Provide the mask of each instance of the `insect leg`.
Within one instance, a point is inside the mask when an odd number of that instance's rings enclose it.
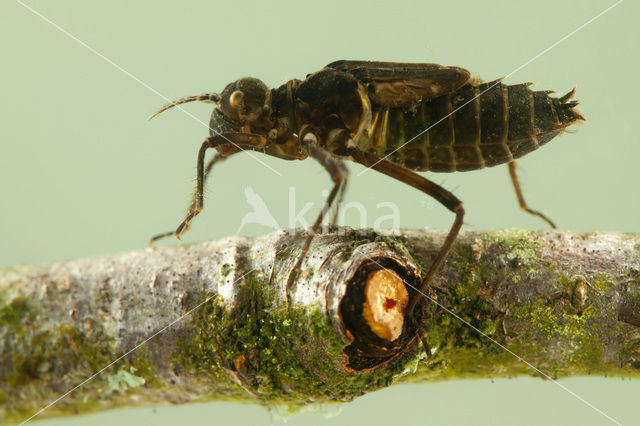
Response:
[[[418,336],[422,345],[423,349],[425,350],[426,358],[425,360],[428,361],[432,358],[432,351],[429,345],[426,337],[427,337],[428,333],[424,325],[425,324],[420,324],[419,327],[418,332]]]
[[[208,177],[211,170],[215,164],[220,162],[227,158],[234,153],[241,152],[241,149],[233,145],[229,144],[227,145],[222,145],[218,148],[227,148],[224,153],[216,152],[213,158],[211,158],[205,167],[203,181],[203,188],[206,183]],[[175,229],[152,237],[149,242],[151,246],[157,241],[161,239],[175,235]],[[195,192],[186,214],[189,215],[195,210],[197,199]]]
[[[330,224],[332,227],[336,225],[341,207],[343,202],[344,196],[346,190],[348,179],[348,172],[345,167],[346,175],[340,186],[339,192],[338,192],[335,210],[334,210]]]
[[[205,175],[204,159],[207,149],[212,148],[220,148],[223,156],[246,149],[251,149],[255,147],[263,147],[267,142],[265,137],[258,135],[243,133],[226,133],[209,137],[202,144],[198,154],[197,165],[197,182],[194,197],[193,207],[190,206],[188,214],[175,231],[175,235],[179,239],[182,234],[188,230],[191,220],[201,212],[203,208],[203,191]],[[150,239],[150,245],[155,241],[168,235],[165,233]],[[231,145],[231,147],[226,146]]]
[[[317,140],[316,135],[309,131],[306,135],[303,129],[300,133],[303,145],[308,151],[310,156],[320,163],[330,175],[334,185],[324,204],[323,208],[311,228],[303,246],[302,251],[294,267],[289,275],[287,282],[287,289],[291,288],[296,278],[314,236],[319,230],[325,216],[331,207],[341,187],[344,187],[348,174],[346,167],[343,161],[334,157],[328,152],[317,146]]]
[[[336,128],[328,132],[325,146],[329,152],[335,149],[339,149],[345,146],[351,138],[351,136],[348,130],[339,126],[343,123],[339,122]],[[335,208],[329,225],[334,226],[338,223],[337,222],[347,186],[348,178],[348,173],[347,173],[339,190]]]
[[[548,218],[543,214],[535,210],[529,208],[526,203],[523,196],[517,175],[516,170],[516,162],[511,160],[508,165],[510,176],[513,183],[514,187],[518,200],[521,209],[535,216],[539,217],[549,224],[552,228],[556,228],[555,224]]]
[[[397,165],[373,155],[354,149],[353,149],[349,152],[354,160],[366,166],[409,185],[431,196],[456,215],[454,222],[437,256],[420,285],[419,292],[425,294],[428,290],[428,284],[431,279],[446,256],[454,241],[463,223],[464,209],[461,201],[450,192],[433,182],[403,167]],[[418,294],[410,303],[406,312],[412,312],[417,303],[418,299],[425,300],[418,297]]]

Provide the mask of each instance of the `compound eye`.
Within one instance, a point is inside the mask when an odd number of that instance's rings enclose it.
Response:
[[[231,95],[229,101],[231,107],[235,109],[239,109],[241,106],[244,100],[244,93],[239,90],[235,90]]]

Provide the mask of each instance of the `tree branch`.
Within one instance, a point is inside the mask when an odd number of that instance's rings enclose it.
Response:
[[[42,415],[65,415],[123,406],[228,399],[293,407],[316,402],[346,401],[396,382],[530,375],[552,378],[589,374],[637,377],[640,365],[640,234],[502,231],[461,233],[431,285],[423,308],[407,314],[394,276],[406,283],[407,296],[425,298],[412,289],[441,247],[445,232],[406,231],[399,235],[339,228],[337,233],[315,237],[294,287],[286,289],[287,277],[298,256],[305,234],[277,233],[254,239],[237,237],[186,246],[176,246],[41,266],[21,266],[0,271],[0,419],[5,422],[25,420],[76,386],[82,385],[44,411]],[[391,271],[374,279],[372,273],[380,269]]]

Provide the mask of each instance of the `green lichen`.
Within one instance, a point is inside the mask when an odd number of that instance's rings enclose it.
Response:
[[[507,236],[506,232],[504,235],[496,234],[491,235],[487,234],[483,235],[483,240],[487,248],[494,244],[501,246],[506,246],[507,251],[502,257],[511,260],[518,260],[526,264],[530,264],[535,263],[538,258],[537,251],[540,247],[540,243],[531,231],[515,230],[511,230]]]
[[[600,273],[594,275],[590,281],[589,279],[589,285],[601,294],[605,294],[608,290],[615,286],[615,282],[609,274],[605,273]]]
[[[520,341],[529,342],[532,348],[547,348],[543,358],[539,353],[532,353],[532,359],[540,359],[540,363],[555,376],[563,376],[571,374],[591,374],[597,372],[605,372],[612,367],[603,363],[603,344],[599,337],[598,324],[592,320],[595,316],[595,310],[587,309],[579,315],[572,311],[566,311],[561,308],[570,305],[556,304],[551,305],[546,301],[540,298],[518,306],[514,306],[511,320],[517,324],[521,322],[523,331],[518,337]]]

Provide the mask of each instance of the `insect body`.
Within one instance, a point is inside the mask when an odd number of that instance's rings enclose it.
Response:
[[[533,92],[524,84],[508,86],[497,82],[466,86],[428,102],[419,103],[409,110],[401,107],[384,108],[376,114],[372,131],[373,137],[368,140],[366,150],[382,157],[389,156],[390,161],[413,170],[440,172],[468,171],[510,162],[532,151],[547,142],[576,120],[574,103],[563,103],[561,99],[549,98],[547,92]]]
[[[326,213],[335,200],[343,197],[348,173],[342,159],[357,162],[410,185],[435,198],[457,216],[441,249],[407,308],[407,314],[414,309],[434,273],[445,257],[461,226],[464,213],[461,201],[448,191],[411,170],[440,172],[467,171],[508,163],[521,208],[544,219],[553,227],[552,222],[541,214],[528,208],[521,194],[515,171],[515,160],[544,144],[573,124],[584,119],[571,99],[576,89],[559,98],[552,98],[549,91],[531,91],[528,84],[506,85],[498,81],[484,83],[471,79],[469,72],[461,68],[436,65],[355,61],[336,61],[303,80],[290,80],[279,88],[271,89],[255,78],[242,78],[226,86],[220,95],[214,93],[180,99],[162,108],[157,114],[176,105],[196,100],[216,103],[210,122],[210,135],[200,148],[197,164],[197,187],[188,215],[174,233],[178,238],[187,230],[190,222],[203,208],[203,185],[212,165],[230,155],[247,149],[289,160],[301,160],[309,156],[319,161],[330,174],[334,185],[319,216],[312,227],[296,265],[289,276],[289,286],[293,283],[314,234],[318,232]],[[204,158],[209,147],[218,151],[205,167]],[[153,237],[152,241],[174,234],[170,232]]]

